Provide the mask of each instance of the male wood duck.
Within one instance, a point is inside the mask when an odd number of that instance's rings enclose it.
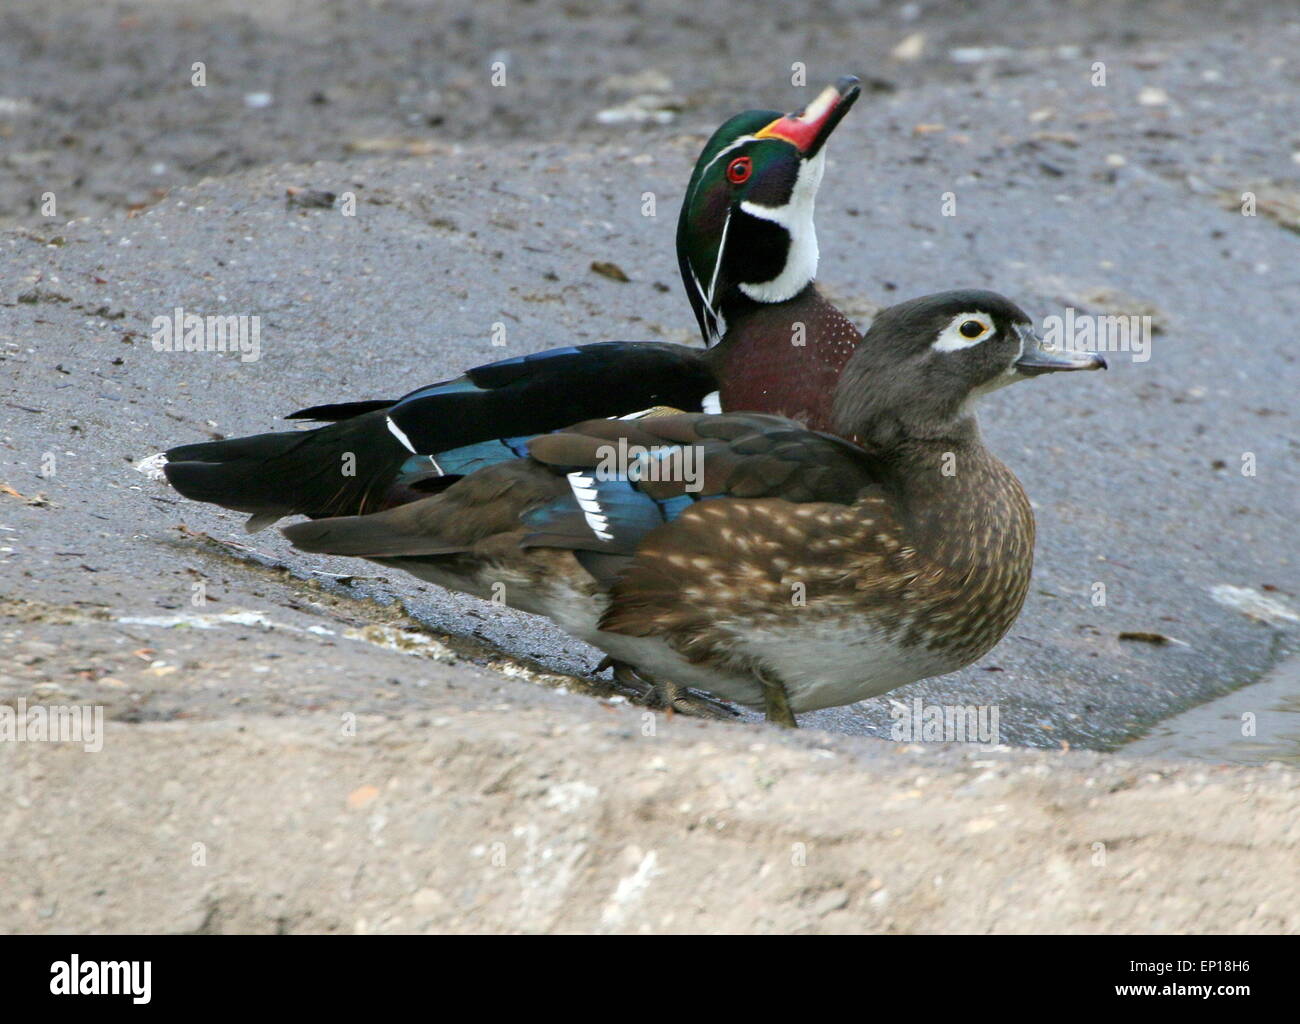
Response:
[[[522,455],[525,438],[590,418],[628,415],[656,405],[688,410],[740,408],[798,416],[818,430],[830,427],[830,388],[860,336],[852,323],[825,300],[813,285],[818,259],[813,206],[825,162],[825,142],[861,92],[857,78],[848,77],[827,88],[799,114],[752,110],[729,119],[710,139],[695,166],[680,213],[677,245],[681,273],[708,350],[670,344],[613,342],[561,348],[480,366],[453,380],[422,387],[400,399],[322,405],[294,413],[288,418],[329,422],[311,431],[279,432],[175,447],[140,464],[146,472],[163,471],[171,485],[187,497],[250,513],[249,531],[263,528],[285,515],[340,516],[383,509],[435,493],[476,468]]]
[[[1021,610],[1032,568],[1035,519],[1017,478],[982,444],[972,406],[977,397],[1013,382],[1052,372],[1105,368],[1096,354],[1046,350],[1022,309],[992,291],[956,291],[917,298],[881,312],[848,362],[832,394],[831,433],[814,431],[789,418],[754,413],[680,414],[634,420],[596,419],[524,441],[528,457],[501,462],[460,479],[441,494],[373,515],[301,522],[282,531],[301,550],[363,557],[484,598],[497,591],[514,607],[547,616],[670,695],[687,686],[721,699],[764,709],[769,720],[793,728],[797,712],[850,703],[968,664],[997,644]]]

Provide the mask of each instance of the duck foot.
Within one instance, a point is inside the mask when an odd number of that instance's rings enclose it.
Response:
[[[729,705],[707,695],[672,682],[654,679],[640,673],[629,664],[606,657],[596,669],[612,668],[616,688],[636,703],[656,709],[670,710],[688,716],[724,721],[737,717],[738,713]]]
[[[738,717],[739,713],[729,705],[706,694],[669,681],[655,681],[655,696],[665,708],[689,716],[721,721],[728,721]]]
[[[798,728],[795,716],[791,709],[785,685],[779,680],[759,670],[756,674],[763,687],[765,706],[765,717],[768,722],[784,728]]]

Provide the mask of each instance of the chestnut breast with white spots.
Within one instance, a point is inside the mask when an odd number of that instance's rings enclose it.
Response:
[[[802,296],[779,307],[760,307],[732,323],[725,343],[710,354],[722,384],[720,396],[721,409],[769,413],[791,417],[814,430],[833,431],[831,399],[843,367],[862,338],[856,327],[812,286]]]

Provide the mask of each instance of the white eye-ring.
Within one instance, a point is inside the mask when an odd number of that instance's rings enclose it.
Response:
[[[991,317],[984,312],[969,312],[956,315],[939,334],[932,346],[933,350],[941,352],[950,352],[970,347],[985,340],[993,334],[994,327]]]

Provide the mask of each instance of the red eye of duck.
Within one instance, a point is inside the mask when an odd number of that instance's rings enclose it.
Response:
[[[726,172],[728,180],[734,184],[742,184],[750,178],[752,171],[752,160],[745,155],[732,160],[728,166]]]

